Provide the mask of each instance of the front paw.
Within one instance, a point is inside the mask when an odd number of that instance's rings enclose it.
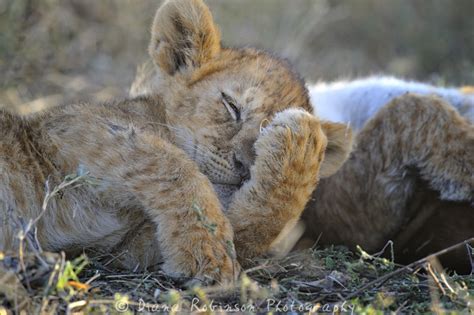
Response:
[[[218,284],[224,284],[233,282],[238,278],[240,271],[240,266],[237,261],[233,242],[231,240],[219,239],[215,234],[209,234],[208,237],[202,237],[186,240],[176,246],[176,254],[165,261],[162,267],[163,271],[169,275],[176,278],[184,279],[188,287],[199,285]]]
[[[300,109],[288,109],[277,114],[271,123],[263,129],[261,135],[257,140],[255,144],[255,148],[257,156],[254,166],[252,170],[254,177],[270,177],[282,181],[288,181],[292,179],[305,182],[312,182],[316,179],[323,156],[327,141],[326,137],[322,131],[320,123],[316,117],[305,111]]]

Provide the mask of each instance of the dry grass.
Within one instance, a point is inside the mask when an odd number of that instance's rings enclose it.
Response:
[[[86,268],[79,273],[84,266],[85,258],[68,261],[61,255],[41,252],[40,256],[30,255],[25,258],[25,269],[21,268],[19,259],[14,257],[3,257],[0,261],[3,270],[0,276],[3,285],[0,290],[0,304],[12,310],[24,310],[28,313],[48,313],[81,311],[94,312],[122,312],[125,307],[129,310],[168,311],[172,310],[193,311],[243,309],[254,312],[281,311],[333,311],[342,310],[362,312],[373,315],[375,311],[404,313],[440,311],[455,311],[465,313],[473,310],[474,280],[472,276],[446,275],[434,260],[409,269],[396,265],[385,259],[369,256],[364,253],[354,254],[341,247],[295,252],[283,259],[262,259],[255,262],[255,266],[244,273],[239,282],[232,285],[186,288],[182,284],[186,279],[171,279],[160,272],[141,273],[121,272],[107,268],[107,261],[114,258],[106,257],[89,260]],[[13,282],[13,275],[21,281]]]

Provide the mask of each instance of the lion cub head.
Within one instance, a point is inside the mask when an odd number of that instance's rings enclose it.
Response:
[[[200,0],[168,0],[158,10],[153,23],[149,53],[156,67],[142,70],[132,86],[131,95],[135,96],[148,93],[159,94],[163,97],[166,108],[167,123],[175,136],[175,143],[187,152],[218,189],[237,187],[249,176],[249,169],[256,157],[253,146],[261,130],[273,117],[276,113],[288,108],[301,108],[312,113],[309,97],[303,81],[291,69],[287,63],[265,52],[250,48],[228,48],[221,45],[220,33],[207,6]],[[326,177],[336,171],[348,155],[350,144],[346,126],[332,123],[321,123],[329,141],[321,174]]]

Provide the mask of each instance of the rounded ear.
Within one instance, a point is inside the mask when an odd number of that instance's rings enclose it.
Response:
[[[198,67],[216,56],[220,51],[220,33],[213,21],[211,13],[202,0],[168,0],[158,9],[152,26],[151,37],[151,41],[149,47],[149,53],[155,64],[169,74],[172,75],[179,71],[192,67]]]
[[[328,177],[337,172],[347,159],[352,149],[352,144],[353,140],[351,128],[348,125],[323,121],[321,127],[327,138],[327,145],[324,159],[320,168],[320,177],[323,178]]]

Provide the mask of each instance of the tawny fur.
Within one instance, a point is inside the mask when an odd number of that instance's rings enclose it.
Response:
[[[354,248],[357,244],[369,251],[378,251],[390,240],[394,240],[397,261],[409,262],[474,236],[473,192],[474,188],[474,146],[473,142],[474,100],[471,88],[443,88],[417,82],[382,76],[329,83],[322,82],[308,86],[313,109],[321,119],[344,123],[348,127],[324,128],[326,135],[337,133],[331,138],[340,139],[331,142],[326,152],[338,152],[340,158],[335,158],[336,166],[349,155],[348,136],[352,127],[356,133],[355,148],[343,168],[334,175],[321,181],[303,215],[306,231],[298,246],[313,246],[317,240],[319,245],[344,244]],[[162,89],[165,81],[160,73],[149,62],[140,68],[130,91],[131,96],[149,95]],[[449,266],[465,272],[470,267],[466,252],[462,249],[446,258]],[[233,198],[234,190],[227,188],[226,200]],[[323,169],[319,173],[320,177],[328,176]],[[235,197],[234,203],[245,198]],[[288,226],[296,223],[290,220]],[[254,233],[248,232],[250,239]]]
[[[321,181],[303,215],[306,231],[296,248],[300,248],[315,245],[344,244],[354,249],[357,244],[369,251],[379,251],[390,239],[395,242],[395,256],[398,262],[409,262],[474,236],[474,211],[473,207],[474,175],[474,157],[473,128],[474,99],[469,88],[441,88],[417,82],[405,81],[390,77],[373,77],[364,79],[309,85],[312,106],[322,119],[332,120],[347,124],[347,128],[338,127],[339,136],[334,138],[344,139],[343,133],[353,127],[356,133],[354,150],[341,170],[334,175]],[[160,89],[163,81],[159,74],[148,64],[143,64],[130,91],[131,95],[146,95]],[[466,250],[462,248],[443,257],[446,265],[463,272],[470,272],[470,264]],[[342,142],[337,151],[345,157],[349,154],[348,147]],[[326,128],[325,134],[331,134],[331,128]],[[337,146],[337,141],[333,141],[331,146]],[[325,177],[322,170],[320,176]]]
[[[25,223],[39,216],[47,182],[52,186],[69,174],[86,171],[95,183],[65,190],[62,195],[52,200],[37,225],[37,236],[42,249],[74,254],[88,248],[117,255],[117,263],[130,269],[155,267],[158,263],[170,275],[194,277],[201,280],[229,281],[236,277],[238,267],[233,250],[233,239],[240,263],[266,252],[283,227],[297,221],[318,181],[319,174],[330,175],[340,167],[349,152],[351,138],[344,125],[322,123],[314,116],[305,85],[289,68],[287,64],[263,52],[252,49],[229,49],[221,47],[219,34],[208,9],[201,0],[176,0],[165,2],[155,17],[149,51],[160,77],[159,88],[149,95],[107,104],[74,104],[56,108],[30,117],[19,117],[0,112],[0,212],[1,218],[0,249],[18,250],[17,230]],[[229,103],[240,110],[239,116],[234,112]]]
[[[344,244],[354,248],[357,244],[369,251],[379,251],[389,239],[395,241],[396,257],[398,261],[409,262],[474,236],[474,126],[457,112],[452,105],[438,97],[406,94],[394,99],[376,112],[375,116],[367,121],[355,138],[355,147],[348,160],[336,174],[321,181],[303,216],[307,227],[305,235],[321,245],[330,244]],[[470,266],[467,253],[463,248],[446,259],[447,266],[456,268],[460,271],[469,271]]]

